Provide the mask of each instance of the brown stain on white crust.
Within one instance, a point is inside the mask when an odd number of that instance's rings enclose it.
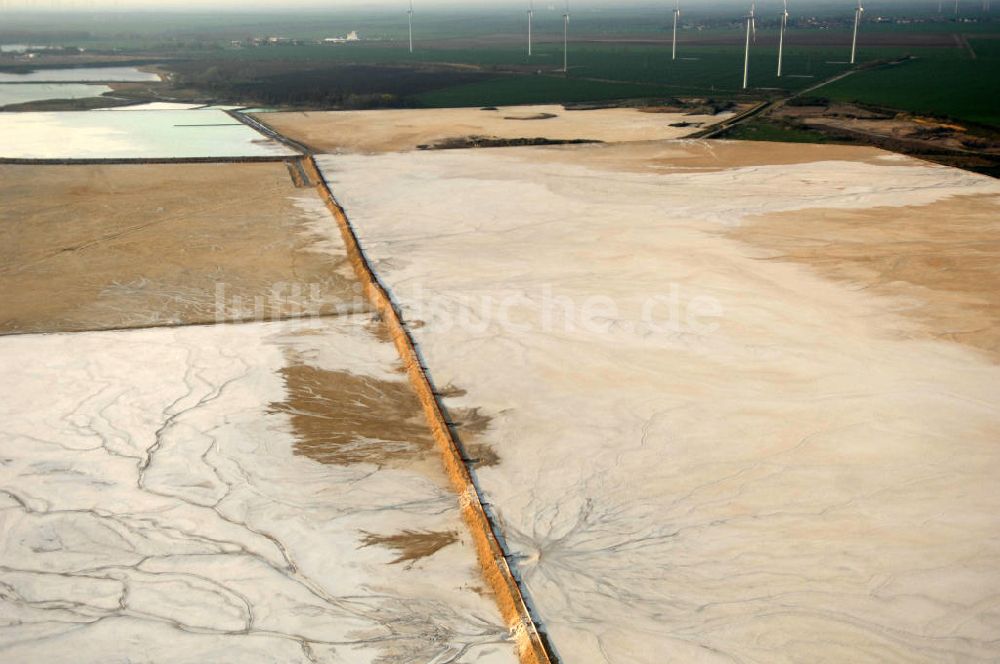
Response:
[[[446,410],[452,424],[452,432],[460,446],[467,463],[474,468],[496,466],[502,461],[496,450],[482,436],[488,429],[492,418],[483,413],[479,407],[472,408],[450,408]]]
[[[423,418],[420,403],[408,382],[382,380],[340,371],[331,371],[304,364],[294,363],[280,370],[286,389],[286,400],[270,404],[270,412],[288,415],[296,439],[294,453],[324,464],[339,465],[371,464],[382,466],[409,467],[427,457],[435,445]]]
[[[394,550],[398,555],[390,564],[409,563],[408,567],[420,559],[432,556],[442,549],[458,541],[459,537],[456,531],[426,531],[404,530],[402,532],[390,535],[379,535],[371,533],[363,533],[362,547],[381,546]]]
[[[917,331],[901,330],[902,335],[937,339],[959,343],[987,353],[996,361],[1000,360],[1000,195],[957,196],[922,206],[851,209],[810,209],[765,215],[748,220],[742,227],[729,231],[729,236],[765,251],[764,259],[805,264],[825,276],[860,289],[895,298],[899,303],[894,309],[918,323]]]

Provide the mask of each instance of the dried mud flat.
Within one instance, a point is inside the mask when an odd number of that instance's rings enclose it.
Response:
[[[421,414],[393,346],[375,336],[369,316],[347,316],[318,320],[8,337],[0,340],[0,419],[0,564],[4,571],[2,606],[7,625],[0,633],[0,658],[5,661],[92,664],[120,661],[338,664],[441,661],[510,664],[518,660],[493,596],[485,587],[472,542],[426,426],[416,426]],[[302,395],[299,376],[329,376],[328,388]],[[408,449],[405,455],[371,452],[374,447]],[[342,454],[350,446],[370,452],[361,457]]]
[[[668,114],[537,108],[266,115],[263,119],[310,145],[350,153],[318,159],[376,271],[403,311],[549,642],[564,662],[992,661],[998,657],[994,590],[1000,583],[996,478],[1000,470],[996,307],[999,186],[992,180],[866,148],[637,139],[681,134]],[[0,565],[5,569],[0,659],[94,664],[137,656],[192,664],[210,661],[382,664],[405,661],[498,664],[516,661],[513,643],[484,577],[423,412],[385,327],[363,301],[332,218],[313,188],[299,188],[283,164],[228,165],[0,167],[0,333],[22,333],[0,339]],[[630,142],[582,146],[419,152],[417,146],[470,135],[505,136]],[[217,283],[226,284],[222,314],[245,324],[217,326]],[[274,285],[314,284],[320,289],[276,292]],[[324,319],[263,322],[312,312]]]
[[[511,634],[477,559],[476,548],[419,401],[388,332],[361,294],[335,220],[315,189],[301,184],[301,171],[275,164],[0,167],[0,393],[0,566],[4,571],[0,601],[6,625],[0,632],[0,660],[84,664],[130,661],[362,664],[445,661],[460,664],[510,664],[519,660]],[[483,420],[469,413],[471,431]]]
[[[314,188],[296,188],[284,163],[251,164],[68,166],[0,166],[0,333],[52,332],[255,320],[365,310],[335,227]]]
[[[612,662],[852,661],[861,662],[993,661],[997,658],[995,590],[1000,584],[1000,498],[994,488],[1000,469],[1000,368],[996,354],[996,209],[1000,186],[991,179],[866,148],[689,142],[323,157],[319,160],[377,272],[395,295],[438,384],[460,387],[445,401],[450,407],[477,408],[491,420],[480,436],[500,454],[500,464],[478,468],[478,477],[550,642],[563,661]]]
[[[616,108],[589,110],[567,110],[560,106],[547,105],[488,109],[468,108],[448,109],[269,113],[255,116],[281,133],[323,153],[360,153],[365,154],[416,150],[420,147],[468,141],[470,137],[493,140],[543,139],[550,141],[586,141],[619,142],[678,138],[729,117],[728,113],[713,115],[690,115],[679,113],[648,113],[634,108]],[[684,127],[670,126],[678,123],[690,123]]]

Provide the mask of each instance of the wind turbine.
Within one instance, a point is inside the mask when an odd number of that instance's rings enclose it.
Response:
[[[409,35],[409,51],[411,54],[414,52],[413,39],[413,0],[410,0],[409,5],[408,15]]]
[[[568,74],[568,35],[570,19],[570,15],[569,0],[566,0],[566,8],[563,16],[564,20],[564,65],[563,72]]]
[[[756,0],[752,1],[750,12],[746,17],[747,22],[746,33],[746,44],[743,83],[743,89],[748,89],[749,58],[750,50],[751,32],[753,35],[754,41],[756,41],[756,20],[755,16]]]
[[[681,12],[679,8],[679,0],[675,0],[675,7],[673,11],[673,29],[672,52],[672,60],[676,60],[677,50],[677,34],[678,22]]]
[[[527,13],[528,21],[528,56],[530,57],[532,54],[532,27],[534,10],[533,9],[533,0],[529,0],[529,8]]]
[[[780,27],[779,47],[778,56],[777,77],[782,77],[783,61],[783,45],[789,14],[787,6],[787,0],[784,0],[784,8],[781,16]]]
[[[954,11],[954,15],[958,17],[959,11],[959,0],[955,0]]]
[[[850,64],[856,64],[857,35],[864,10],[861,0],[858,0],[858,5],[855,12],[855,19],[853,32],[852,45]]]

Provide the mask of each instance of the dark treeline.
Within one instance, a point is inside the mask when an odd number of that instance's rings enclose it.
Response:
[[[357,109],[370,108],[399,108],[416,106],[415,96],[428,91],[483,80],[488,74],[441,69],[419,69],[373,65],[336,65],[313,63],[274,61],[193,61],[170,64],[175,75],[173,83],[175,87],[196,89],[233,102],[283,106],[318,106]]]

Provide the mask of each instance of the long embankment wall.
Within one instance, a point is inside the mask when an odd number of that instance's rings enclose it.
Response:
[[[357,236],[344,211],[335,198],[313,158],[307,156],[303,161],[304,170],[316,183],[320,194],[336,219],[352,265],[364,288],[366,296],[384,321],[402,359],[410,380],[418,396],[445,466],[446,472],[459,498],[461,511],[475,541],[478,559],[486,579],[493,590],[504,618],[515,640],[522,664],[551,664],[553,660],[528,610],[525,600],[508,564],[493,525],[490,520],[436,395],[426,369],[422,364],[413,339],[403,322],[401,314],[367,261]]]

